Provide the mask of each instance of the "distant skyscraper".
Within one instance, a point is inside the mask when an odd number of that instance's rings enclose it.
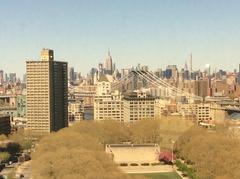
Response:
[[[211,68],[210,64],[206,64],[205,67],[205,71],[209,77],[211,74]]]
[[[116,63],[113,63],[112,71],[113,73],[116,69]]]
[[[10,73],[9,76],[9,81],[12,83],[16,83],[17,80],[16,73]]]
[[[69,71],[68,76],[70,81],[73,82],[75,80],[74,77],[74,68],[72,67],[68,69],[70,70]]]
[[[60,129],[68,126],[68,99],[67,66],[67,62],[60,62],[54,61],[53,50],[43,49],[41,55],[41,61],[26,61],[27,75],[27,125],[30,130],[41,132],[49,132],[56,131]]]
[[[107,59],[106,57],[104,65],[105,70],[105,74],[110,74],[110,76],[113,72],[113,67],[112,58],[110,54],[110,50],[108,53]]]
[[[25,83],[26,83],[27,78],[26,74],[23,74],[23,78],[22,82]]]
[[[177,66],[175,65],[168,65],[165,72],[167,73],[165,74],[167,79],[173,78],[176,79],[178,78],[178,73]]]
[[[4,80],[4,74],[3,70],[0,70],[0,84],[3,84]]]
[[[9,79],[7,73],[5,73],[5,82],[8,83],[9,81]]]
[[[98,66],[99,75],[103,74],[104,68],[102,63],[99,63]]]

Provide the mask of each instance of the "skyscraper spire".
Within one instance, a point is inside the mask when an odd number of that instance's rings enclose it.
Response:
[[[112,58],[110,54],[110,50],[108,50],[108,55],[105,60],[104,66],[105,72],[105,74],[110,74],[110,76],[113,72]]]
[[[186,61],[185,63],[184,70],[187,71],[188,71],[188,66]]]

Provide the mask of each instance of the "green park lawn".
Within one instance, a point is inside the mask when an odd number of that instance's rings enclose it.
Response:
[[[177,173],[173,172],[170,172],[166,173],[153,173],[137,174],[131,174],[134,175],[141,175],[146,177],[150,179],[181,179],[181,178]]]

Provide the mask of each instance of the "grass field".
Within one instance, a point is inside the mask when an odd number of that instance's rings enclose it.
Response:
[[[131,174],[134,175],[141,175],[146,177],[150,179],[181,179],[181,178],[178,174],[174,172],[169,172],[171,173],[154,173],[138,174]]]

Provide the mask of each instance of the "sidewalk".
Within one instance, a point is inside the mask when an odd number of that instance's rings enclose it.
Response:
[[[174,171],[172,167],[168,165],[159,165],[157,166],[133,166],[119,167],[122,172],[127,173],[155,173],[168,172],[172,172]]]

